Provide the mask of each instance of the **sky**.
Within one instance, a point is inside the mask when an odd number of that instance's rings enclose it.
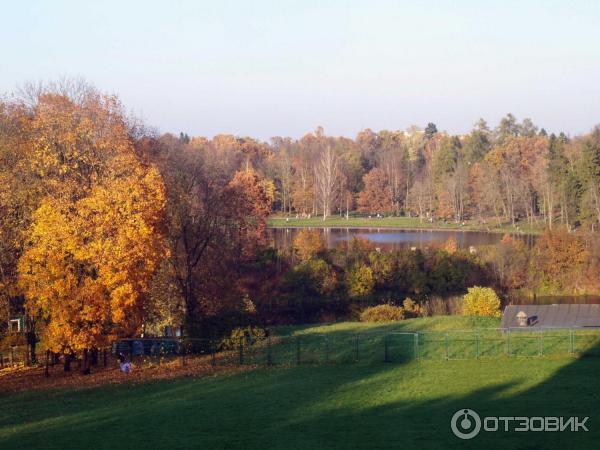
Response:
[[[29,1],[3,3],[0,15],[0,92],[11,93],[26,81],[52,80],[62,77],[83,77],[102,91],[119,95],[127,110],[161,131],[207,136],[224,133],[268,139],[273,136],[299,137],[321,125],[327,134],[354,137],[362,128],[402,130],[413,124],[423,127],[429,122],[437,123],[438,129],[459,134],[468,132],[481,116],[493,126],[509,111],[521,119],[528,117],[546,130],[574,135],[586,132],[600,122],[600,1],[569,0],[357,1],[267,0],[159,1]]]

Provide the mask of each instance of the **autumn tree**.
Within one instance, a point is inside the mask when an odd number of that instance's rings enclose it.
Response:
[[[438,208],[437,215],[448,217],[452,217],[457,221],[461,221],[464,215],[466,203],[467,169],[462,153],[460,141],[446,136],[444,136],[437,141],[437,146],[432,161],[433,176],[437,187]]]
[[[468,288],[468,293],[463,296],[463,314],[469,316],[500,317],[501,314],[500,309],[501,303],[499,298],[493,289],[486,287],[476,286]]]
[[[235,242],[240,258],[245,259],[253,257],[259,249],[266,245],[266,238],[267,218],[270,212],[273,199],[273,192],[268,188],[269,184],[254,171],[238,171],[229,183],[224,191],[224,199],[227,203],[223,205],[227,210],[229,227],[228,231],[230,242]]]
[[[315,166],[317,147],[317,138],[312,134],[308,134],[298,141],[298,150],[294,155],[292,162],[294,176],[292,181],[291,200],[292,207],[299,213],[303,215],[307,215],[316,213],[316,201]]]
[[[26,248],[18,263],[19,284],[25,296],[29,314],[45,321],[43,340],[52,351],[65,353],[84,351],[83,371],[89,370],[88,351],[106,344],[110,335],[133,335],[140,331],[144,318],[144,301],[153,273],[165,254],[162,225],[165,200],[162,179],[156,168],[141,164],[136,157],[124,117],[115,98],[103,96],[93,91],[76,103],[67,97],[55,94],[43,94],[33,109],[29,129],[29,165],[40,178],[40,191],[44,196],[34,216],[28,235]]]
[[[0,334],[4,330],[8,323],[13,305],[20,294],[16,285],[17,277],[17,262],[21,254],[23,234],[30,224],[31,216],[37,205],[35,178],[29,169],[26,160],[22,157],[26,150],[23,140],[23,132],[22,127],[27,118],[26,110],[20,105],[0,102],[0,322]],[[35,337],[31,336],[29,340],[35,342]]]
[[[151,278],[165,252],[160,229],[164,204],[164,196],[161,179],[157,172],[149,171],[109,182],[106,186],[94,188],[90,194],[73,204],[67,201],[47,198],[35,214],[35,221],[29,236],[30,244],[19,262],[20,283],[27,300],[28,310],[47,321],[44,340],[53,352],[87,351],[106,344],[110,335],[132,336],[140,332],[144,319],[144,296],[148,291]]]
[[[336,274],[332,267],[324,260],[319,258],[313,258],[301,262],[286,274],[286,282],[288,290],[292,291],[296,298],[318,295],[328,296],[336,288],[337,278]]]
[[[523,241],[505,234],[499,243],[489,248],[484,256],[484,260],[490,265],[495,278],[499,286],[505,290],[515,290],[520,289],[526,286],[528,281],[529,252]]]
[[[365,297],[371,294],[374,288],[376,280],[371,268],[365,264],[361,263],[357,263],[347,269],[346,276],[346,283],[348,295],[351,297]]]
[[[410,165],[408,148],[405,142],[405,136],[403,132],[383,130],[379,132],[380,140],[380,148],[378,152],[377,163],[377,167],[384,171],[387,180],[389,184],[389,193],[390,201],[394,207],[392,212],[399,214],[404,203],[407,193],[406,184],[410,175]]]
[[[315,174],[317,198],[324,220],[330,215],[337,196],[339,192],[336,188],[338,179],[340,174],[339,169],[339,160],[332,147],[327,145],[320,156],[315,169]]]
[[[581,144],[581,174],[584,181],[585,194],[584,199],[586,212],[586,216],[591,218],[592,223],[600,224],[600,126],[597,126],[590,135],[585,138]]]
[[[252,260],[266,245],[266,218],[270,211],[273,198],[272,185],[252,169],[237,171],[234,166],[214,156],[214,142],[192,137],[189,144],[182,143],[166,134],[160,140],[160,169],[165,181],[167,196],[167,219],[171,272],[181,296],[185,310],[185,332],[190,335],[202,334],[201,323],[207,316],[235,306],[243,296],[240,286],[244,265]],[[226,145],[219,152],[228,152]],[[218,146],[223,146],[224,142],[217,142]]]
[[[164,334],[167,327],[178,327],[184,324],[185,320],[185,303],[179,286],[176,281],[174,269],[168,258],[165,258],[155,272],[150,283],[148,295],[144,307],[144,320],[143,329],[144,335],[156,336],[160,336]]]
[[[360,151],[363,162],[363,170],[368,171],[376,166],[377,153],[381,145],[381,135],[368,128],[359,132],[356,137],[355,140]]]
[[[569,233],[565,228],[549,230],[537,239],[530,261],[531,280],[530,284],[540,293],[555,294],[565,292],[571,292],[578,293],[585,292],[588,274],[586,269],[589,259],[589,251],[582,236],[574,233]]]
[[[279,187],[278,191],[281,211],[288,214],[292,213],[292,192],[294,171],[293,166],[293,144],[290,138],[272,138],[272,144],[275,151],[271,164],[273,173],[273,178],[277,180]]]
[[[378,168],[374,168],[363,177],[364,188],[360,193],[358,199],[358,210],[371,213],[373,212],[391,213],[395,210],[394,206],[392,192],[392,188],[388,177],[384,170]]]
[[[312,258],[318,255],[325,250],[325,245],[322,234],[320,230],[300,229],[294,238],[293,245],[295,251],[301,261],[304,261]]]
[[[458,250],[458,244],[456,240],[453,236],[450,236],[445,242],[442,247],[443,250],[447,253],[451,255],[457,252]]]

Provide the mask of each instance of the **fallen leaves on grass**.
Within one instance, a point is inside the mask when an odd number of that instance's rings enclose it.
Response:
[[[84,376],[77,370],[77,363],[73,364],[71,372],[64,372],[61,364],[49,367],[49,377],[44,377],[44,366],[26,367],[22,366],[8,367],[0,370],[0,393],[20,392],[35,389],[60,388],[72,388],[77,389],[93,387],[108,384],[131,383],[141,383],[153,380],[166,379],[182,377],[203,377],[251,370],[254,366],[238,366],[223,358],[217,358],[216,365],[212,364],[210,356],[188,356],[184,361],[180,358],[171,358],[134,360],[130,374],[121,373],[118,362],[111,357],[105,368],[101,361],[97,367],[92,367],[92,373]]]

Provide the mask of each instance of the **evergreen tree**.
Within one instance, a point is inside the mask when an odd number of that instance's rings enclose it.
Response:
[[[424,131],[425,137],[427,139],[431,139],[438,131],[437,126],[433,123],[431,122],[430,121]]]

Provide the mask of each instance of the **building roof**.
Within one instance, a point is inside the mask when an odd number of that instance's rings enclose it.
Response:
[[[522,311],[527,314],[527,327],[596,327],[600,328],[600,304],[555,304],[551,305],[510,305],[505,308],[502,318],[501,325],[502,328],[525,328],[520,326],[517,318],[517,314]]]

